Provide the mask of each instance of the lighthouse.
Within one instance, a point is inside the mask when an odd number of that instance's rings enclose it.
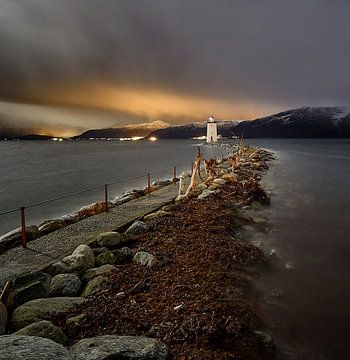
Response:
[[[213,115],[211,115],[207,123],[207,141],[208,143],[212,143],[217,142],[217,124],[215,120]]]

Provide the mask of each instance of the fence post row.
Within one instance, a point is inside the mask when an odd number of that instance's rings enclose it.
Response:
[[[21,207],[20,210],[21,235],[21,246],[24,248],[28,247],[27,246],[26,226],[25,211],[25,207]],[[108,192],[108,184],[104,184],[104,193],[105,211],[107,212],[109,211]],[[147,175],[147,193],[150,194],[151,192],[151,175],[149,172]],[[174,184],[176,182],[177,168],[176,166],[173,166],[173,180]],[[53,199],[45,201],[46,202],[54,201],[61,198],[55,198],[57,199]],[[191,172],[193,169],[193,161],[191,164]],[[39,202],[38,204],[30,205],[29,207],[41,204]],[[71,196],[76,194],[72,194],[65,196]]]

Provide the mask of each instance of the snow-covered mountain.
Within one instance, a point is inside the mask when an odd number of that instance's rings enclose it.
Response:
[[[145,137],[154,131],[165,128],[171,125],[167,123],[159,120],[148,123],[145,123],[133,125],[127,125],[123,127],[96,129],[89,130],[73,138],[85,139],[94,138],[117,138],[140,137]]]
[[[240,123],[235,127],[235,131],[239,136],[243,134],[244,138],[256,138],[260,137],[279,138],[319,138],[350,137],[350,110],[344,107],[305,107],[286,111],[280,113],[250,121],[245,121]]]

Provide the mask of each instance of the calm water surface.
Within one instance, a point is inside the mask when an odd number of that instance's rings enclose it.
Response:
[[[160,171],[158,175],[152,175],[151,180],[170,179],[173,175],[173,166],[178,165],[178,174],[184,170],[189,171],[196,154],[198,142],[169,140],[156,142],[144,141],[123,142],[115,141],[67,141],[63,142],[43,141],[0,141],[0,213],[7,210],[27,205],[99,185],[144,174]],[[100,189],[88,193],[32,208],[27,211],[27,224],[37,224],[43,220],[58,217],[78,209],[82,206],[92,202],[104,200],[104,190]],[[110,187],[110,196],[114,197],[127,190],[144,187],[148,184],[146,175],[139,179],[120,183]],[[0,235],[19,226],[19,214],[0,216]],[[205,157],[220,156],[226,151],[211,147],[202,147],[203,153]]]
[[[258,284],[264,295],[263,309],[267,317],[267,328],[274,336],[280,347],[277,358],[286,359],[322,359],[343,360],[350,358],[349,342],[350,325],[350,139],[328,140],[256,140],[250,142],[275,151],[278,157],[264,180],[272,195],[272,206],[257,213],[269,222],[271,231],[258,237],[267,255],[273,249],[277,251],[278,259],[272,260],[273,269],[264,274]]]

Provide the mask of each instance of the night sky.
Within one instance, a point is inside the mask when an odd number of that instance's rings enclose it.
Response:
[[[312,106],[349,105],[350,81],[350,1],[346,0],[200,0],[125,0],[0,0],[0,127],[30,129],[36,132],[71,135],[85,129],[159,120],[178,124],[193,121],[205,121],[210,113],[221,119],[251,119],[283,110],[306,105]]]

